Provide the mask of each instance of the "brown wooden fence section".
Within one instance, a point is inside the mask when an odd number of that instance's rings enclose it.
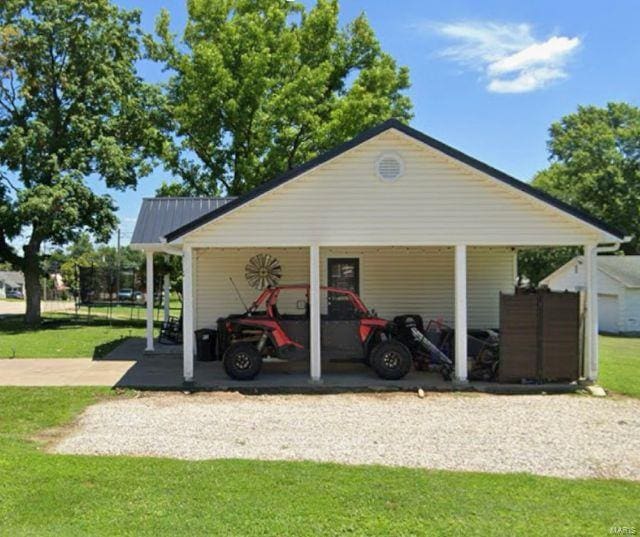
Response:
[[[575,380],[579,377],[580,355],[580,298],[578,293],[541,291],[535,293],[510,295],[501,293],[500,306],[500,364],[498,377],[500,382],[519,382],[524,379],[536,381],[560,381]]]

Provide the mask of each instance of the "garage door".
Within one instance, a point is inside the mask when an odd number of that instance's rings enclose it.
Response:
[[[606,332],[615,333],[619,332],[618,323],[618,295],[598,295],[598,308],[599,330],[602,332]]]

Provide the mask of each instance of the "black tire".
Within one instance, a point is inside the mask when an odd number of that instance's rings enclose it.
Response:
[[[389,380],[397,380],[402,378],[410,371],[412,363],[412,355],[408,348],[403,344],[396,341],[385,341],[380,343],[373,348],[369,359],[371,366],[374,370],[381,378]]]
[[[254,345],[248,343],[238,342],[230,345],[224,353],[223,358],[223,365],[226,372],[231,378],[238,380],[250,380],[256,377],[260,372],[262,365],[262,357]]]

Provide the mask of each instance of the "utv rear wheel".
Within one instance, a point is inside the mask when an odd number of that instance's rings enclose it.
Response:
[[[239,380],[250,380],[257,376],[261,369],[262,363],[262,358],[259,351],[252,344],[246,343],[234,343],[228,347],[223,356],[223,365],[227,374],[234,379]]]
[[[412,362],[412,356],[408,348],[404,345],[395,341],[384,341],[373,348],[370,357],[370,363],[375,372],[383,379],[394,380],[401,379],[409,372]]]

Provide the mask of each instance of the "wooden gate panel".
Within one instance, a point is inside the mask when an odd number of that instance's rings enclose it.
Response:
[[[575,293],[545,293],[540,295],[541,301],[541,320],[542,324],[541,353],[541,376],[544,381],[576,380],[579,375],[579,295]]]
[[[519,382],[524,378],[535,378],[537,374],[537,335],[538,331],[537,298],[535,294],[527,295],[508,295],[502,294],[500,301],[500,353],[501,357],[499,371],[499,382]]]

